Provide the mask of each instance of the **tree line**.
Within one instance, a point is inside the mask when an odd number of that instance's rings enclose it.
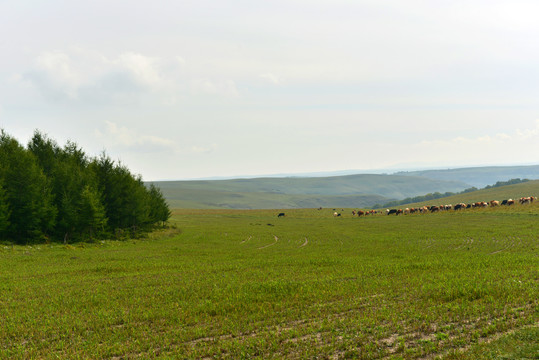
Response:
[[[464,190],[460,192],[448,192],[442,193],[438,192],[430,193],[425,195],[413,197],[409,197],[402,200],[398,200],[389,202],[379,207],[391,207],[406,204],[422,202],[429,201],[437,199],[451,196],[481,190],[475,187],[471,187]],[[527,182],[531,180],[525,179],[516,178],[505,181],[499,181],[492,185],[487,185],[482,189],[487,189],[509,185],[517,184]]]
[[[46,135],[36,130],[26,148],[14,138],[0,129],[0,240],[21,244],[54,241],[68,242],[93,240],[103,238],[118,238],[135,235],[149,231],[159,225],[164,225],[171,215],[169,208],[160,189],[153,185],[146,186],[140,175],[135,176],[122,163],[113,161],[105,152],[96,157],[89,157],[76,143],[69,141],[62,147]]]

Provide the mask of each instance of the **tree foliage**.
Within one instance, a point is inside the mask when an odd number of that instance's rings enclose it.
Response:
[[[22,243],[34,242],[49,239],[64,241],[91,239],[106,237],[124,230],[137,233],[147,231],[169,219],[170,213],[168,206],[159,189],[152,186],[146,187],[140,176],[135,176],[123,165],[112,160],[104,153],[98,157],[90,158],[74,142],[69,142],[63,147],[37,130],[26,149],[13,138],[1,130],[0,135],[0,239]]]

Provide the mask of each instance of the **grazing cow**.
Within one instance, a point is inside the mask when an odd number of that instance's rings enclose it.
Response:
[[[507,205],[508,200],[506,199],[502,201],[501,205],[505,205],[503,206]]]
[[[431,206],[429,210],[431,211],[429,212],[438,212],[440,209],[440,207],[436,206]]]
[[[454,207],[455,212],[457,210],[464,209],[466,208],[466,204],[462,203],[458,203],[460,204],[456,204]]]
[[[397,217],[399,214],[403,214],[403,210],[402,209],[398,209],[396,213]]]
[[[500,204],[500,202],[495,200],[491,200],[493,201],[490,201],[490,206],[492,207],[499,206]]]
[[[507,202],[507,206],[510,206],[515,204],[515,200],[511,199],[508,199]]]
[[[352,215],[355,216],[356,215],[356,211],[354,210],[352,210]]]
[[[280,213],[279,212],[278,217],[285,217],[285,213]]]
[[[361,210],[359,210],[357,211],[358,217],[364,216],[362,215],[365,215],[365,212]]]
[[[334,212],[334,217],[339,217],[342,215],[340,213]]]
[[[387,215],[397,214],[397,211],[399,210],[395,209],[387,209],[386,211]]]
[[[488,203],[487,203],[483,201],[484,202],[477,202],[472,205],[474,207],[488,207]]]

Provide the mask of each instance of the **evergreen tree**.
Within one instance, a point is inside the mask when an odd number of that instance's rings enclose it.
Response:
[[[82,190],[79,205],[79,215],[78,217],[80,229],[92,239],[95,234],[104,231],[107,221],[105,213],[105,209],[101,201],[100,196],[98,191],[87,184]]]
[[[4,183],[5,195],[11,212],[9,220],[9,226],[7,232],[8,237],[19,243],[38,240],[54,229],[56,214],[56,209],[53,203],[49,184],[34,155],[25,149],[14,139],[9,136],[2,130],[0,134],[0,157],[3,163],[1,178]]]
[[[10,213],[7,201],[7,198],[6,193],[2,185],[1,180],[0,182],[0,239],[3,239],[8,228],[10,223],[9,222]]]
[[[57,239],[67,240],[78,236],[87,237],[103,236],[118,229],[130,229],[134,231],[148,231],[155,223],[167,221],[170,216],[170,211],[160,190],[153,185],[148,188],[144,185],[141,177],[132,175],[128,168],[113,161],[104,153],[98,158],[89,159],[81,148],[71,141],[62,148],[53,140],[36,130],[26,149],[2,130],[0,134],[0,237],[21,243],[40,240],[51,234]]]
[[[150,184],[149,189],[150,212],[149,216],[153,224],[158,222],[165,223],[170,218],[171,214],[170,210],[162,193],[160,189],[153,184]]]

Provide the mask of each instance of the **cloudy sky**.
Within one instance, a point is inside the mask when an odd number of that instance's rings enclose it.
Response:
[[[482,165],[539,164],[539,2],[484,0],[288,0],[258,1],[236,0],[184,0],[0,1],[0,127],[25,145],[37,128],[62,145],[68,140],[74,141],[93,157],[104,150],[111,158],[119,160],[146,180],[183,179],[222,176],[294,173],[356,169],[451,167]]]

